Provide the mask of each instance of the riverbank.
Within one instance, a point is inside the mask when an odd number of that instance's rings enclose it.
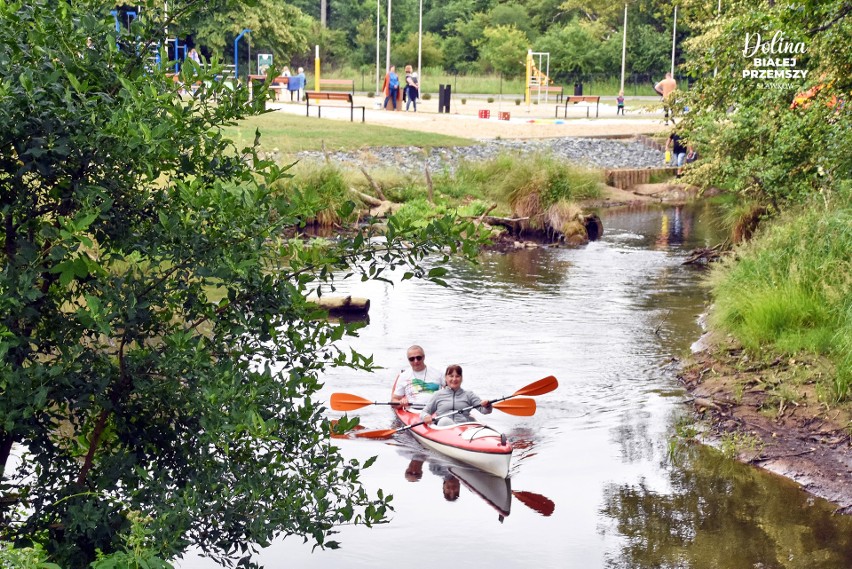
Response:
[[[684,364],[679,379],[689,392],[697,415],[708,427],[707,436],[712,444],[729,448],[739,460],[795,481],[806,491],[836,504],[838,513],[852,515],[852,406],[847,404],[829,407],[820,402],[818,388],[813,379],[824,373],[824,363],[817,360],[778,358],[765,362],[751,360],[733,340],[708,334],[698,344],[699,348]],[[788,388],[792,384],[796,385],[796,392]]]

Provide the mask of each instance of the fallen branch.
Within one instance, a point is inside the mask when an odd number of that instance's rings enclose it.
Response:
[[[380,186],[374,181],[365,168],[361,165],[360,169],[363,174],[372,188],[379,198],[383,201],[388,201],[384,194]]]
[[[498,204],[495,202],[479,217],[477,221],[478,223],[482,223],[487,214],[494,210],[497,206]]]

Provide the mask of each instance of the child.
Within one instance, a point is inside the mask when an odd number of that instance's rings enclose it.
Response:
[[[624,117],[624,95],[623,91],[620,91],[618,96],[616,100],[617,102],[617,115],[620,114]]]

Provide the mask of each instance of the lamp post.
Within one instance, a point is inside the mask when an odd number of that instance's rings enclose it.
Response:
[[[627,10],[628,6],[625,3],[624,12],[624,22],[623,39],[622,54],[621,77],[620,89],[622,93],[624,90],[625,77],[626,57],[626,46],[627,24]]]
[[[390,67],[391,55],[391,22],[392,4],[392,0],[388,0],[387,19],[387,28],[386,51],[386,73],[389,72]]]
[[[672,40],[671,70],[672,77],[674,77],[675,65],[675,53],[676,35],[677,13],[677,5],[675,5],[674,8],[673,31]]]
[[[376,34],[376,94],[378,95],[379,90],[380,74],[379,65],[380,67],[380,0],[377,0]]]
[[[419,17],[418,40],[418,57],[417,72],[419,77],[419,81],[420,81],[422,85],[422,73],[421,69],[422,61],[422,16],[423,2],[424,1],[420,0],[419,5]]]

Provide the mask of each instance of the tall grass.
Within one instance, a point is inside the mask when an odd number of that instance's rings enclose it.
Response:
[[[852,209],[848,195],[827,206],[821,205],[790,214],[760,229],[754,239],[737,249],[737,260],[727,262],[715,270],[712,279],[715,307],[712,319],[716,325],[731,333],[747,348],[753,351],[767,349],[776,353],[791,355],[802,353],[830,358],[836,369],[831,386],[835,401],[852,399],[852,249]]]
[[[323,226],[330,226],[341,222],[339,212],[344,203],[351,199],[349,188],[342,172],[337,168],[327,165],[312,167],[302,167],[294,177],[278,182],[276,189],[285,195],[292,206],[295,216],[308,224],[315,224]]]

